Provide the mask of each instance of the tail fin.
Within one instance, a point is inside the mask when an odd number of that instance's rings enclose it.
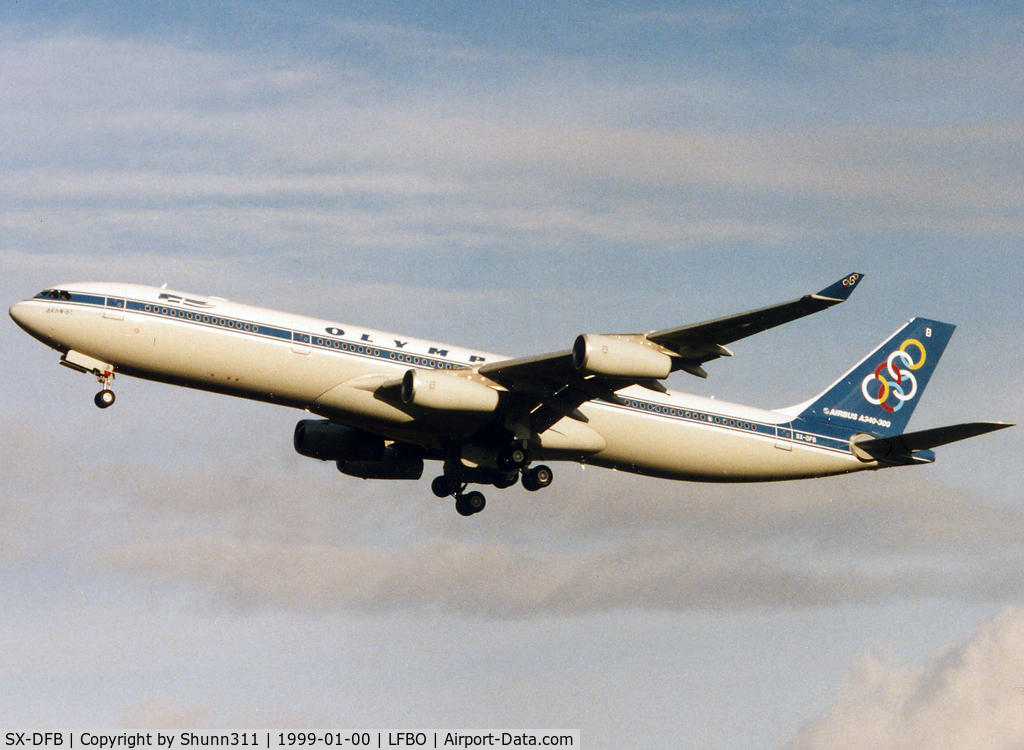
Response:
[[[893,435],[903,433],[918,401],[955,329],[955,325],[921,318],[914,318],[897,331],[822,394],[803,405],[798,418],[827,423],[854,432],[863,432],[876,435]]]

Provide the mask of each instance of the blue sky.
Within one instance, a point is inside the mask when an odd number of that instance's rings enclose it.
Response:
[[[9,303],[66,279],[150,282],[513,355],[563,349],[580,333],[664,328],[796,297],[857,269],[868,276],[847,305],[739,344],[706,382],[677,376],[671,387],[767,407],[785,406],[813,395],[906,319],[919,314],[959,324],[913,428],[980,419],[1020,420],[1020,246],[1023,233],[1021,11],[1001,4],[761,3],[532,5],[395,3],[20,4],[7,4],[0,28],[0,287]],[[357,482],[291,452],[294,412],[119,378],[116,408],[95,410],[93,382],[56,366],[56,357],[9,324],[0,331],[8,393],[0,522],[4,632],[15,634],[0,650],[0,719],[21,726],[581,726],[587,747],[782,748],[937,747],[966,733],[979,748],[1020,745],[1019,686],[1024,663],[1021,443],[1015,429],[941,450],[934,467],[773,486],[708,488],[562,466],[548,491],[492,493],[487,511],[467,523],[420,484]]]

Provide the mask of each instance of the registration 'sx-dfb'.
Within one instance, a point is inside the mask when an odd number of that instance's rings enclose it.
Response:
[[[97,377],[102,385],[95,404],[104,409],[115,402],[111,384],[116,373],[303,409],[320,418],[300,420],[294,432],[294,448],[302,455],[335,462],[343,474],[369,479],[420,479],[428,459],[443,465],[431,488],[438,497],[454,497],[457,512],[469,516],[485,507],[484,495],[468,486],[479,484],[540,490],[552,482],[552,470],[541,462],[571,461],[670,479],[716,482],[750,482],[807,478],[934,462],[933,448],[1011,425],[993,422],[974,422],[908,433],[904,430],[953,332],[954,325],[920,318],[910,320],[817,397],[789,408],[766,410],[668,390],[662,383],[675,371],[706,378],[705,363],[731,354],[728,344],[846,301],[863,276],[853,272],[825,289],[788,302],[701,323],[646,333],[580,335],[569,350],[516,359],[231,302],[224,299],[140,285],[89,282],[57,285],[11,307],[10,316],[28,333],[61,353],[60,364]]]

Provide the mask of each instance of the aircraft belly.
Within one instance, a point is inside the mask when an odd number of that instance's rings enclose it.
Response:
[[[81,348],[86,353],[114,364],[117,370],[135,376],[190,387],[303,407],[337,384],[364,373],[350,358],[319,354],[296,354],[287,342],[277,342],[174,322],[157,321],[129,314],[124,321],[97,318],[89,331],[83,331]]]
[[[667,478],[709,482],[736,482],[780,480],[832,475],[873,468],[858,461],[852,456],[791,443],[779,448],[774,437],[752,435],[726,428],[646,415],[603,411],[602,415],[590,414],[590,425],[604,437],[608,446],[585,462],[611,468]]]
[[[74,350],[112,364],[117,372],[145,379],[302,408],[330,419],[388,433],[399,427],[403,437],[427,444],[446,432],[468,434],[482,427],[479,419],[429,414],[413,416],[370,391],[348,385],[368,376],[400,376],[406,367],[389,365],[351,355],[294,347],[293,342],[272,340],[128,313],[120,319],[105,318],[101,311],[75,310],[72,326],[65,315],[58,322],[60,348]]]

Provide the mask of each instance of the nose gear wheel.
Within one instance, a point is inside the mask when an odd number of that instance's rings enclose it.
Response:
[[[105,388],[94,396],[94,402],[96,406],[102,409],[110,407],[115,401],[115,395],[113,391],[107,388]]]

